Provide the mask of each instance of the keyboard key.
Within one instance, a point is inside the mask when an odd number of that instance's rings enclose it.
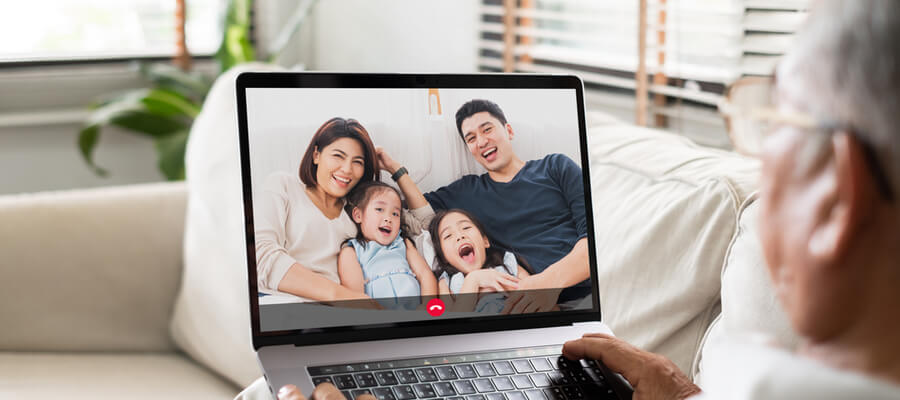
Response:
[[[529,360],[525,359],[519,359],[517,360],[513,360],[512,363],[517,373],[528,373],[535,372]]]
[[[585,394],[586,398],[591,400],[600,399],[615,399],[617,398],[611,388],[603,387],[595,385],[581,385],[581,388]]]
[[[496,377],[491,379],[496,389],[502,391],[511,390],[515,387],[508,377]]]
[[[475,370],[471,365],[467,364],[457,365],[454,367],[457,374],[459,378],[465,379],[474,378],[478,376]]]
[[[436,394],[431,384],[427,383],[418,384],[412,385],[414,390],[417,397],[422,398],[427,398],[436,397]]]
[[[531,381],[527,375],[516,375],[511,377],[513,382],[517,389],[525,389],[532,388],[533,386]]]
[[[356,383],[352,375],[346,374],[348,375],[339,375],[334,377],[335,382],[334,382],[338,389],[350,389],[357,388]]]
[[[585,398],[583,391],[577,386],[563,386],[563,392],[568,400],[579,400]]]
[[[499,375],[510,375],[515,373],[515,370],[509,362],[510,361],[498,361],[492,363],[495,369]]]
[[[379,400],[396,400],[395,396],[390,388],[381,387],[372,389],[374,396]]]
[[[418,383],[415,372],[407,369],[408,370],[401,370],[395,371],[395,375],[399,382],[400,383],[405,384],[414,383]]]
[[[579,362],[567,359],[563,356],[559,356],[557,359],[557,366],[561,369],[571,369],[575,368],[580,369],[582,368]]]
[[[420,382],[430,382],[437,381],[438,378],[433,369],[429,367],[424,368],[420,368],[415,370],[417,376]]]
[[[588,368],[593,367],[596,365],[594,361],[595,360],[581,359],[580,358],[579,362],[583,368]]]
[[[464,398],[460,396],[456,396],[454,397],[449,397],[445,399],[447,400],[464,400]]]
[[[547,399],[543,391],[539,389],[532,389],[530,390],[526,390],[525,393],[526,397],[530,400],[547,400]]]
[[[551,388],[545,389],[543,390],[548,399],[549,400],[564,400],[565,398],[562,389],[559,387],[553,387]]]
[[[470,396],[466,396],[466,400],[485,400],[485,397],[482,395],[468,395]]]
[[[359,373],[354,375],[358,387],[362,388],[378,386],[378,382],[376,380],[374,376],[371,372],[367,372],[363,373]]]
[[[366,389],[359,389],[355,390],[352,390],[351,393],[352,399],[356,399],[356,398],[365,394],[371,394],[371,391]]]
[[[482,378],[480,379],[475,379],[472,381],[477,391],[481,393],[485,393],[494,391],[494,385],[492,384],[490,379],[486,378]]]
[[[477,372],[479,377],[486,377],[495,376],[496,372],[489,362],[484,363],[479,363],[474,365],[474,368]]]
[[[353,398],[350,392],[348,391],[341,391],[342,394],[346,399],[353,400]]]
[[[440,380],[450,380],[459,379],[453,367],[449,366],[441,366],[434,369],[437,375]]]
[[[321,376],[317,377],[313,377],[312,380],[314,386],[318,386],[320,384],[325,382],[334,384],[334,382],[330,376]]]
[[[530,360],[534,370],[539,372],[544,371],[549,371],[553,369],[551,363],[547,359],[542,357],[543,358],[534,358]]]
[[[521,392],[519,391],[511,391],[513,392],[509,392],[505,393],[506,396],[508,400],[527,400],[526,396]]]
[[[407,400],[417,398],[411,386],[403,385],[405,386],[397,386],[393,388],[393,392],[398,400]]]
[[[499,392],[494,392],[496,393],[490,393],[486,395],[486,399],[489,400],[506,400],[504,394]]]
[[[392,386],[398,384],[398,380],[395,375],[393,371],[381,371],[373,373],[379,385],[384,386]]]
[[[461,380],[459,381],[453,381],[453,385],[455,388],[457,393],[464,395],[473,394],[477,392],[474,386],[470,381],[466,380]]]
[[[433,386],[437,395],[442,396],[448,396],[455,395],[456,391],[454,390],[453,385],[449,382],[436,382]]]
[[[573,383],[572,379],[565,372],[561,371],[552,371],[547,374],[553,384],[558,385],[568,385]]]
[[[584,371],[594,382],[605,382],[605,377],[603,373],[599,367],[592,367],[590,368],[585,368]]]
[[[536,373],[529,375],[535,387],[547,387],[551,386],[551,382],[546,373]]]
[[[572,379],[574,383],[582,384],[594,382],[583,370],[579,368],[580,369],[567,371],[567,372]]]

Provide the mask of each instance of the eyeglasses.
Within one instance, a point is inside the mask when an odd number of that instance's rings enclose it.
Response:
[[[880,193],[888,202],[893,203],[895,198],[894,191],[885,169],[879,160],[874,147],[859,130],[847,124],[820,121],[808,114],[797,111],[793,112],[787,112],[775,108],[772,95],[775,79],[755,79],[749,84],[758,86],[755,92],[755,98],[745,96],[739,101],[732,101],[732,93],[718,105],[720,111],[728,120],[729,128],[740,126],[742,131],[755,136],[760,139],[771,134],[781,127],[788,126],[807,131],[832,135],[838,132],[845,132],[855,137],[861,144],[867,164]]]

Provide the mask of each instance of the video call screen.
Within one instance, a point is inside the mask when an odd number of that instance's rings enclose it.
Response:
[[[384,324],[427,320],[584,311],[593,308],[589,236],[592,228],[587,211],[576,93],[574,89],[395,89],[246,88],[246,95],[253,243],[261,332]]]

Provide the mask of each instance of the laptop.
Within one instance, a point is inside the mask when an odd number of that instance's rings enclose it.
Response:
[[[590,332],[612,333],[601,321],[582,82],[575,76],[481,74],[242,73],[236,83],[252,340],[272,395],[283,385],[295,384],[307,395],[321,382],[334,383],[348,399],[368,392],[380,400],[445,399],[462,400],[563,400],[631,398],[631,389],[625,380],[594,360],[571,361],[561,357],[562,344]],[[372,177],[391,186],[405,208],[417,197],[408,192],[411,181],[430,205],[417,214],[404,209],[384,218],[373,238],[362,215],[390,209],[396,200],[384,200],[381,207],[344,203]],[[550,283],[523,291],[516,285],[556,265],[578,283]],[[372,169],[371,148],[359,136],[360,126],[372,143],[403,168]],[[311,142],[327,132],[339,132],[338,138],[319,146]],[[564,266],[555,263],[571,252],[579,256]],[[401,215],[402,230],[384,222]],[[457,112],[466,106],[475,113],[458,120]],[[383,185],[378,199],[396,198]],[[517,171],[496,167],[507,160]]]

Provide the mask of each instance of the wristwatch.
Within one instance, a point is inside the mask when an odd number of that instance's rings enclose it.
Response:
[[[396,182],[404,175],[408,174],[408,170],[404,167],[400,167],[396,172],[391,175],[391,179]]]

